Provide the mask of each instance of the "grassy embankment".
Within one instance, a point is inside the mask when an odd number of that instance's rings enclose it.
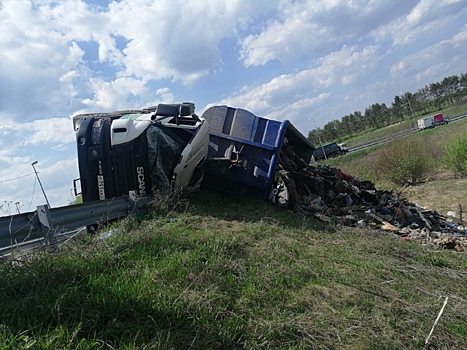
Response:
[[[446,296],[450,298],[430,341],[431,349],[463,349],[467,343],[467,255],[420,246],[389,235],[364,230],[325,226],[313,219],[303,217],[260,201],[243,198],[233,199],[205,191],[194,196],[187,210],[156,211],[138,223],[128,219],[121,224],[118,232],[105,240],[90,236],[70,242],[52,254],[45,254],[0,265],[0,349],[340,349],[421,349]]]

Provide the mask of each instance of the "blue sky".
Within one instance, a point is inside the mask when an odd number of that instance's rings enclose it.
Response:
[[[210,105],[224,104],[247,109],[260,116],[278,120],[288,119],[305,135],[316,125],[320,127],[332,120],[365,108],[373,103],[391,103],[395,95],[408,91],[415,91],[446,76],[467,72],[467,0],[407,0],[401,1],[351,0],[124,0],[116,1],[94,0],[0,0],[0,196],[1,214],[16,212],[16,202],[21,212],[33,210],[45,201],[34,175],[31,163],[37,159],[37,170],[52,207],[67,205],[72,198],[72,179],[79,177],[74,134],[70,117],[78,113],[140,108],[161,103],[193,101],[199,115]]]

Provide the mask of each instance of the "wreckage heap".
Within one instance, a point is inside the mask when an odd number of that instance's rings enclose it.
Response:
[[[281,149],[275,181],[279,184],[276,196],[271,199],[279,205],[286,205],[297,213],[307,216],[314,216],[323,221],[347,226],[360,227],[368,227],[384,231],[389,231],[403,239],[459,251],[467,251],[467,230],[463,223],[462,219],[448,218],[433,210],[427,210],[399,196],[391,190],[377,190],[372,182],[359,179],[357,176],[349,175],[332,166],[310,165],[296,155],[292,147],[285,143]]]

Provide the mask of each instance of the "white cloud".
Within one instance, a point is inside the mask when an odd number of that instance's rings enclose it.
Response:
[[[241,45],[240,55],[245,66],[263,65],[272,59],[290,63],[306,58],[309,62],[325,54],[329,58],[345,42],[350,48],[370,43],[369,32],[378,40],[392,39],[395,44],[412,42],[429,28],[443,25],[460,13],[465,6],[459,1],[410,0],[402,3],[382,2],[373,0],[350,2],[344,0],[292,1],[202,0],[188,3],[180,0],[123,0],[98,9],[76,0],[30,2],[26,0],[4,0],[0,9],[0,44],[9,48],[0,52],[0,78],[4,83],[0,88],[0,109],[26,121],[49,116],[65,116],[79,111],[124,109],[143,106],[159,94],[157,90],[169,86],[170,81],[191,85],[212,72],[222,72],[223,60],[221,50],[221,41],[238,35]],[[321,78],[313,80],[320,86],[332,86],[337,77],[327,75],[326,67],[313,71]],[[97,60],[86,62],[86,43],[96,43]],[[357,75],[346,73],[339,84],[350,84]],[[173,92],[171,96],[164,95],[163,100],[174,100]],[[276,82],[285,83],[279,75]],[[162,86],[157,86],[153,81],[161,81]],[[272,80],[268,85],[275,91]]]
[[[246,87],[237,95],[221,101],[222,103],[244,108],[260,115],[279,116],[280,113],[275,113],[280,105],[279,111],[288,109],[297,106],[304,107],[303,101],[307,101],[306,105],[310,106],[326,100],[329,94],[326,90],[334,86],[348,85],[371,74],[377,68],[377,64],[381,58],[377,46],[370,46],[360,50],[356,47],[344,47],[340,50],[314,61],[315,67],[295,73],[277,77],[266,83],[258,86]]]
[[[269,1],[221,0],[215,1],[205,0],[194,2],[168,0],[146,1],[125,0],[111,2],[108,7],[96,7],[77,0],[52,1],[4,0],[0,8],[0,44],[9,49],[0,51],[0,78],[3,83],[0,89],[0,105],[2,111],[6,111],[23,120],[31,120],[48,116],[65,116],[94,107],[113,110],[138,104],[144,105],[146,100],[152,100],[157,92],[151,91],[149,87],[159,89],[150,82],[166,79],[188,85],[192,84],[213,71],[222,72],[221,39],[232,37],[254,17],[263,14],[258,10],[275,6]],[[28,97],[28,103],[23,103],[24,96]],[[85,55],[98,56],[91,59]]]
[[[268,112],[267,117],[276,120],[282,120],[286,119],[291,121],[296,124],[297,121],[300,122],[300,126],[302,126],[304,121],[313,119],[313,115],[312,111],[318,107],[324,105],[328,102],[331,95],[328,91],[327,93],[322,93],[312,98],[307,98],[280,105],[276,108],[273,109]],[[306,123],[309,125],[311,123]]]
[[[86,110],[99,111],[106,111],[139,108],[144,100],[148,98],[151,94],[150,89],[145,84],[145,82],[139,79],[129,78],[125,78],[121,77],[109,82],[99,78],[92,78],[90,83],[94,92],[93,98],[84,99],[82,104],[86,105]]]
[[[405,46],[415,44],[419,45],[425,42],[430,43],[433,39],[433,37],[446,30],[446,28],[454,28],[451,24],[456,23],[456,18],[465,18],[467,6],[462,0],[422,0],[413,2],[416,4],[411,11],[402,15],[386,25],[379,26],[371,33],[378,41],[390,40],[393,46]]]
[[[453,74],[452,72],[462,73],[467,67],[467,52],[464,47],[467,47],[467,24],[462,30],[451,38],[438,42],[427,48],[405,57],[390,68],[390,72],[393,79],[399,79],[413,75],[418,82],[435,82],[444,77]]]
[[[31,120],[40,116],[60,114],[74,106],[70,101],[76,92],[70,88],[70,81],[78,77],[75,73],[73,77],[70,72],[82,70],[81,59],[83,52],[75,43],[67,39],[63,30],[42,6],[36,10],[29,1],[13,1],[7,0],[2,2],[0,10],[0,45],[9,49],[0,51],[0,78],[2,82],[0,89],[0,104],[2,111],[7,111],[16,115],[21,115],[23,120]]]
[[[48,144],[59,144],[75,142],[75,135],[72,122],[70,118],[50,118],[46,119],[36,120],[24,126],[19,124],[17,127],[22,128],[31,132],[31,134],[24,137],[24,144],[26,145],[30,144],[35,145],[50,143]]]
[[[168,0],[150,1],[143,1],[126,0],[112,3],[108,15],[110,23],[115,33],[125,37],[129,42],[123,51],[125,68],[122,74],[135,76],[146,80],[155,79],[175,79],[187,85],[208,74],[210,70],[221,64],[221,53],[218,44],[223,37],[235,35],[238,17],[242,15],[239,1],[211,1],[205,0],[192,2]]]
[[[0,145],[2,149],[0,154],[5,156],[13,153],[25,145],[64,144],[75,142],[75,135],[71,118],[47,118],[24,123],[20,123],[10,120],[5,119],[0,126]]]
[[[378,64],[382,57],[377,46],[367,46],[363,48],[355,47],[357,46],[351,47],[344,46],[341,50],[332,53],[317,60],[319,67],[312,71],[313,76],[328,87],[337,82],[338,84],[347,85],[354,82],[358,79],[362,78],[372,73],[378,66]],[[326,83],[326,79],[331,81]]]
[[[368,1],[351,2],[344,0],[337,0],[333,1],[323,0],[318,1],[312,0],[296,2],[291,0],[281,2],[281,6],[276,19],[270,22],[264,30],[257,34],[252,34],[246,37],[242,42],[241,58],[246,66],[265,65],[268,61],[276,59],[284,63],[291,61],[297,62],[302,56],[315,57],[331,52],[341,43],[346,41],[354,45],[374,29],[399,17],[400,14],[412,7],[415,1],[394,2]]]

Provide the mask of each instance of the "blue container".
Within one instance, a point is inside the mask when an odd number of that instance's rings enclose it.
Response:
[[[248,194],[267,199],[270,195],[279,158],[279,154],[285,142],[292,147],[297,155],[309,164],[315,147],[287,120],[281,122],[256,116],[247,110],[225,106],[215,106],[206,110],[202,116],[208,121],[210,128],[208,158],[230,158],[233,164],[229,167],[206,168],[203,184],[214,189],[241,195]]]

